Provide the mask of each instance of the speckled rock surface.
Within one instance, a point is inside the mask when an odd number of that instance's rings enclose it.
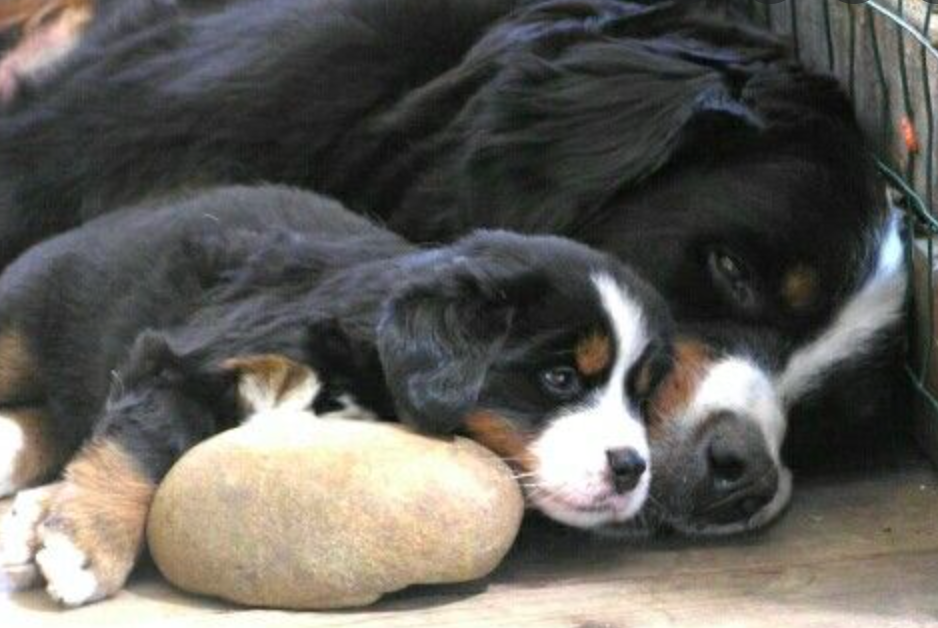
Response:
[[[157,494],[148,527],[150,549],[159,568],[168,579],[182,589],[253,606],[299,609],[345,608],[371,604],[384,594],[412,585],[462,582],[484,577],[498,565],[515,539],[523,513],[523,498],[505,463],[483,448],[466,439],[439,440],[416,435],[394,425],[280,416],[267,421],[261,416],[245,426],[220,435],[193,449],[174,467]]]

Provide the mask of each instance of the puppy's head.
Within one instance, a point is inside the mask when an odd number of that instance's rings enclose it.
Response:
[[[387,381],[402,420],[428,433],[465,432],[514,464],[533,504],[555,520],[586,528],[629,519],[643,507],[653,474],[644,424],[648,401],[669,366],[669,318],[663,303],[643,282],[611,258],[563,239],[482,232],[443,250],[417,255],[409,268],[412,279],[389,300],[378,330],[378,346]]]

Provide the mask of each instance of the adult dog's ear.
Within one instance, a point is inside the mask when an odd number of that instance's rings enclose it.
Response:
[[[747,49],[740,54],[692,37],[684,39],[673,36],[675,29],[692,29],[678,9],[658,10],[654,4],[647,9],[622,11],[626,14],[608,22],[611,33],[595,32],[597,20],[582,20],[576,37],[570,30],[576,19],[546,19],[540,39],[555,45],[514,45],[504,68],[479,97],[479,113],[473,118],[466,164],[478,186],[472,190],[474,206],[489,208],[497,216],[518,207],[537,226],[568,234],[582,221],[582,208],[598,208],[624,187],[636,185],[658,172],[698,137],[709,139],[714,131],[753,132],[762,128],[763,121],[744,96],[747,82],[757,68],[781,54],[773,41],[746,41]],[[660,39],[648,35],[667,25]]]
[[[502,348],[521,305],[531,297],[531,286],[539,282],[532,272],[509,270],[493,262],[463,257],[404,287],[386,303],[378,331],[378,349],[387,382],[400,420],[426,433],[449,434],[458,429],[464,419],[476,406],[489,369]]]

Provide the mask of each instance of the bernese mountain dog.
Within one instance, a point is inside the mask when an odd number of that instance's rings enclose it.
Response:
[[[24,78],[0,115],[0,267],[38,241],[128,204],[214,184],[279,182],[333,195],[356,212],[377,216],[393,230],[417,242],[450,242],[480,227],[565,236],[613,254],[643,274],[664,296],[676,319],[675,375],[665,382],[660,423],[648,426],[653,439],[668,443],[651,479],[662,495],[622,528],[630,534],[667,529],[721,533],[749,529],[780,508],[748,509],[739,493],[772,459],[777,477],[788,477],[777,455],[787,423],[791,456],[818,451],[827,460],[851,439],[895,422],[905,285],[901,241],[846,98],[833,79],[805,71],[782,43],[715,0],[204,0],[121,0],[88,25],[80,43],[41,73]],[[776,497],[787,500],[786,481],[778,481]]]
[[[0,541],[0,572],[24,586],[41,571],[52,597],[69,606],[95,601],[121,588],[143,544],[145,519],[156,485],[179,457],[194,444],[239,421],[239,374],[276,371],[275,354],[312,367],[321,376],[322,392],[314,403],[322,415],[349,407],[400,420],[429,435],[464,433],[504,456],[517,469],[532,506],[562,523],[585,528],[620,524],[636,516],[648,496],[653,467],[645,430],[652,399],[671,365],[670,318],[661,296],[612,256],[555,236],[524,236],[498,231],[479,231],[447,246],[422,249],[315,194],[282,188],[226,188],[160,207],[149,206],[113,213],[31,249],[0,276],[0,491],[5,495],[61,475],[37,511],[35,493],[25,492]],[[747,494],[755,512],[776,494],[773,479]],[[23,516],[39,534],[23,546]],[[266,379],[291,380],[289,369]]]

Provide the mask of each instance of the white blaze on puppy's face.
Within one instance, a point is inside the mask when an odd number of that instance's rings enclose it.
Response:
[[[651,478],[650,457],[645,428],[633,401],[626,397],[626,380],[629,372],[642,355],[649,339],[643,312],[621,285],[607,275],[599,275],[593,280],[613,329],[615,346],[615,360],[605,382],[586,400],[557,415],[531,443],[528,449],[533,459],[532,477],[528,483],[531,503],[553,519],[572,526],[589,527],[627,520],[638,513],[647,498]],[[632,491],[616,492],[607,452],[631,448],[647,465]]]

